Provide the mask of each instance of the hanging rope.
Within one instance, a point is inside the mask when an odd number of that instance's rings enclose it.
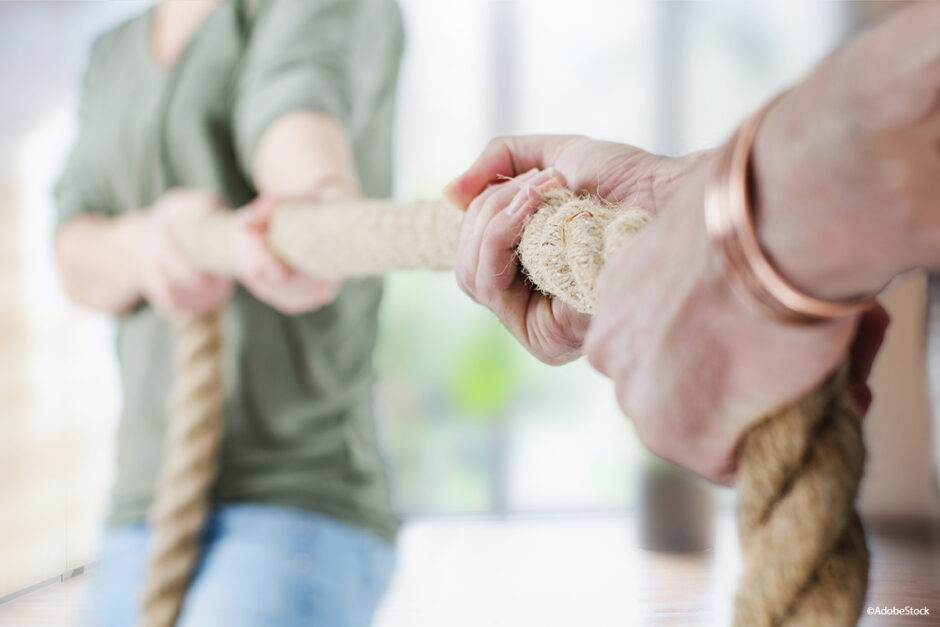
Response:
[[[215,480],[223,431],[222,410],[223,391],[220,354],[222,347],[220,314],[186,317],[175,325],[176,372],[162,466],[157,493],[150,514],[154,532],[151,558],[145,582],[142,606],[145,626],[174,625],[193,569],[198,559],[200,538],[210,507],[210,492]]]
[[[843,367],[810,395],[763,418],[741,440],[738,457],[738,526],[744,566],[736,601],[736,627],[837,627],[856,624],[867,587],[868,555],[854,500],[865,462],[858,410],[847,394]],[[222,424],[218,317],[189,319],[176,328],[179,359],[163,470],[152,516],[156,541],[149,569],[143,606],[145,627],[171,627],[178,615],[192,571],[199,558],[199,532],[210,506],[208,496],[214,479]],[[270,248],[290,266],[304,272],[350,276],[375,275],[406,268],[446,269],[452,267],[461,212],[444,204],[424,203],[403,205],[378,200],[316,205],[285,204],[273,214],[268,237]],[[518,249],[522,266],[536,287],[587,313],[594,311],[594,280],[606,259],[651,218],[640,209],[616,210],[593,199],[577,197],[566,190],[551,191],[527,223]],[[185,253],[205,271],[232,275],[231,245],[234,223],[231,214],[221,214],[190,223],[179,235]]]

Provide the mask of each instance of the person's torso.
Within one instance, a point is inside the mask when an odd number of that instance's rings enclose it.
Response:
[[[238,288],[224,316],[225,437],[216,496],[222,500],[251,500],[315,508],[388,533],[387,488],[372,421],[372,359],[381,286],[377,279],[347,281],[335,302],[314,312],[292,317],[280,315]],[[217,191],[229,207],[240,207],[256,195],[234,144],[233,100],[259,1],[223,0],[202,23],[173,66],[164,69],[150,52],[151,12],[129,22],[109,34],[105,45],[110,81],[97,101],[107,103],[92,118],[98,140],[96,150],[107,167],[107,190],[118,213],[148,206],[173,186]],[[118,350],[122,373],[124,408],[119,436],[118,476],[112,522],[139,518],[152,498],[154,479],[161,460],[167,398],[172,378],[172,335],[170,325],[144,304],[119,320]],[[346,124],[357,159],[362,187],[368,196],[389,194],[392,94],[357,80],[353,66],[347,75],[352,105]],[[363,515],[348,512],[350,502],[361,502],[365,511],[374,509],[376,520],[357,520]]]

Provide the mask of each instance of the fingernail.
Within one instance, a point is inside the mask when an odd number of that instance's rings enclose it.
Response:
[[[532,200],[531,193],[531,184],[525,184],[520,193],[516,195],[507,207],[505,211],[508,216],[515,216]]]
[[[519,182],[531,180],[538,177],[539,171],[537,168],[532,168],[532,169],[515,177],[515,180]]]
[[[539,175],[534,179],[533,184],[537,187],[548,181],[556,181],[553,168],[540,171]]]

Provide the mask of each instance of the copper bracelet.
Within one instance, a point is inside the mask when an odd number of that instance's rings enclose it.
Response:
[[[805,324],[856,315],[875,305],[875,294],[846,301],[828,301],[813,297],[792,286],[772,265],[762,250],[756,234],[748,183],[751,151],[758,127],[767,112],[778,99],[774,99],[744,122],[721,152],[716,170],[705,193],[704,206],[706,228],[710,238],[722,254],[726,269],[737,294],[759,314],[780,322]]]

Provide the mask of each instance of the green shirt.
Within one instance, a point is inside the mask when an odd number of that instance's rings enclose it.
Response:
[[[255,196],[249,172],[253,152],[267,126],[291,110],[325,111],[343,123],[352,141],[362,188],[368,197],[390,194],[391,132],[395,87],[403,40],[400,12],[394,0],[222,0],[207,17],[171,69],[157,64],[150,50],[151,11],[101,36],[92,49],[81,102],[79,137],[56,189],[60,224],[81,213],[115,215],[148,206],[173,186],[216,190],[230,208],[242,206]],[[397,527],[374,425],[372,359],[381,289],[379,280],[347,281],[334,304],[294,317],[281,315],[239,288],[224,318],[225,436],[215,497],[216,502],[255,502],[308,509],[330,515],[392,537]],[[119,431],[117,476],[109,523],[143,520],[153,497],[162,451],[173,356],[170,326],[145,303],[118,320],[117,347],[122,375],[123,409]]]

